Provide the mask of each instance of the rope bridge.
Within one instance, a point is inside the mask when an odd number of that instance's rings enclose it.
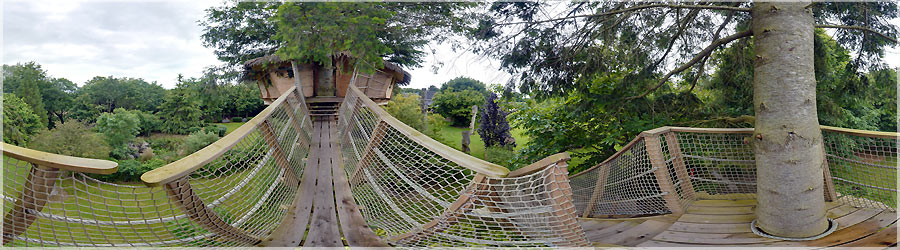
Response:
[[[683,213],[699,200],[720,199],[752,199],[756,190],[754,155],[744,140],[753,129],[708,129],[665,127],[646,131],[604,162],[574,176],[567,176],[568,154],[556,154],[515,171],[464,154],[429,138],[389,115],[356,87],[351,85],[334,121],[313,121],[301,92],[293,88],[244,125],[218,141],[182,159],[144,174],[141,183],[109,183],[92,177],[116,172],[115,162],[57,155],[4,144],[3,227],[4,246],[344,246],[491,246],[508,247],[531,246],[591,246],[579,217],[610,218]],[[827,161],[824,196],[832,202],[895,211],[896,203],[897,134],[824,127]]]

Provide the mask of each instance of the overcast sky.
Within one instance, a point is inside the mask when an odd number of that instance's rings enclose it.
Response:
[[[80,85],[95,76],[133,77],[157,82],[167,88],[174,88],[176,76],[181,73],[187,77],[199,77],[205,67],[221,64],[210,49],[203,47],[200,37],[202,30],[197,21],[203,19],[205,8],[222,4],[221,0],[161,1],[33,1],[3,0],[3,24],[2,36],[3,46],[2,63],[7,64],[34,61],[40,64],[52,77],[64,77]],[[438,52],[436,56],[429,55],[424,66],[417,69],[408,69],[413,77],[410,87],[420,88],[439,84],[458,76],[467,76],[488,83],[505,83],[511,76],[499,70],[498,61],[486,59],[467,53],[452,52],[448,45],[433,45]],[[891,48],[884,59],[893,67],[900,67],[900,48]],[[436,61],[444,62],[444,66],[434,73],[431,66]]]

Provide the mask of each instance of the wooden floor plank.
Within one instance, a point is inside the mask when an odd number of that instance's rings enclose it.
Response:
[[[293,208],[283,223],[288,223],[290,226],[283,226],[278,228],[272,233],[272,237],[264,240],[258,245],[262,247],[294,247],[299,246],[302,241],[308,226],[311,213],[313,200],[315,195],[316,175],[318,168],[318,163],[317,159],[319,152],[319,138],[316,136],[320,128],[313,126],[313,136],[308,155],[305,164],[302,179],[293,204]]]
[[[744,223],[748,223],[755,219],[755,214],[733,215],[707,215],[685,214],[678,220],[681,222],[699,223],[716,224],[727,224]]]
[[[665,230],[672,223],[667,223],[654,220],[648,220],[644,222],[620,233],[607,237],[601,242],[626,246],[634,246],[639,244],[652,238]]]
[[[668,229],[670,231],[684,232],[701,233],[748,233],[752,232],[750,228],[750,223],[741,223],[719,224],[695,223],[683,222],[679,221],[671,225]]]
[[[330,122],[324,121],[317,121],[315,125],[320,128],[318,136],[320,136],[319,144],[317,183],[312,215],[308,234],[303,244],[304,247],[343,247],[337,220],[335,205],[332,174],[332,162],[331,158],[334,153],[330,143]]]
[[[589,231],[585,231],[586,238],[590,241],[597,242],[604,242],[605,238],[622,232],[640,224],[640,221],[624,221],[615,225],[605,228],[598,230]]]
[[[846,228],[870,219],[877,215],[881,213],[882,211],[871,209],[860,209],[841,217],[834,219],[838,224],[838,230]]]
[[[340,221],[341,230],[347,244],[352,247],[388,247],[389,245],[383,242],[368,226],[365,219],[361,214],[353,198],[340,153],[340,139],[336,134],[336,129],[331,129],[332,148],[335,152],[333,160],[334,167],[333,172],[335,197],[337,205],[338,217]],[[332,122],[332,128],[337,128],[336,124]]]
[[[858,240],[845,244],[839,245],[839,247],[888,247],[897,244],[897,240],[898,230],[896,222],[889,227],[888,227],[876,233]]]
[[[743,206],[756,206],[757,203],[756,200],[700,200],[692,202],[692,206],[707,206],[720,207]]]
[[[654,237],[653,240],[680,243],[705,244],[714,245],[724,245],[749,244],[771,242],[778,242],[779,240],[761,237],[752,233],[717,234],[705,233],[691,233],[685,232],[665,231]]]
[[[696,206],[692,206],[687,209],[685,213],[692,214],[719,215],[735,215],[754,214],[754,206],[744,206],[722,207]]]

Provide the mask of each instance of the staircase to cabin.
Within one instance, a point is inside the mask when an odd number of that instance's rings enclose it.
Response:
[[[306,99],[306,101],[309,106],[310,115],[313,121],[334,121],[337,117],[337,113],[343,99],[344,98],[338,97],[314,97]]]

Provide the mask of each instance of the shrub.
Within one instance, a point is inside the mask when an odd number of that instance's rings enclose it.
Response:
[[[140,120],[138,115],[118,107],[113,113],[104,113],[100,115],[97,120],[97,130],[102,134],[109,145],[113,147],[113,151],[123,147],[127,147],[127,144],[135,139],[140,130]],[[117,158],[118,159],[125,159],[123,158]]]
[[[157,151],[165,150],[166,151],[175,151],[180,148],[180,146],[183,142],[183,138],[173,137],[159,137],[157,138],[152,138],[148,139],[149,144],[150,142],[150,147]],[[157,152],[157,154],[162,154],[162,152]]]
[[[224,137],[226,135],[227,131],[227,127],[226,127],[222,125],[217,125],[218,130],[217,131],[219,137]]]
[[[116,173],[108,175],[91,174],[92,177],[99,180],[109,182],[129,182],[140,181],[140,176],[149,171],[163,166],[167,163],[159,159],[152,159],[144,162],[128,159],[130,160],[123,160],[117,161],[119,165],[118,171]]]
[[[44,130],[33,138],[32,142],[29,143],[29,147],[38,150],[53,153],[78,157],[101,159],[109,158],[110,152],[110,148],[99,133],[94,132],[83,123],[73,119],[71,119],[51,130]]]
[[[201,149],[211,144],[220,138],[215,134],[210,132],[194,132],[187,137],[181,147],[179,151],[179,155],[188,155]]]
[[[13,94],[9,93],[3,93],[3,119],[2,123],[3,127],[3,141],[11,144],[23,146],[29,141],[30,137],[38,132],[43,126],[38,115],[34,113],[30,106],[20,98]]]
[[[468,126],[471,118],[472,106],[475,105],[482,105],[485,101],[483,94],[473,90],[466,90],[462,91],[453,91],[449,92],[443,91],[437,94],[433,98],[433,108],[435,112],[451,119],[454,126]]]
[[[477,131],[484,143],[485,147],[500,146],[510,146],[515,147],[515,143],[510,133],[510,127],[507,118],[508,112],[503,111],[496,102],[497,98],[497,94],[491,93],[485,104],[481,109],[480,124]]]
[[[423,128],[424,130],[422,115],[420,105],[419,96],[414,94],[399,94],[393,96],[391,100],[384,108],[387,112],[397,119],[415,129],[424,133]]]
[[[190,134],[198,132],[202,130],[202,128],[200,127],[191,127],[187,129],[188,133]]]
[[[232,117],[231,120],[233,122],[240,122],[242,121],[242,117]]]
[[[499,165],[508,167],[512,167],[512,163],[515,159],[515,153],[510,148],[506,147],[500,147],[494,146],[492,147],[487,147],[485,150],[485,160]]]

